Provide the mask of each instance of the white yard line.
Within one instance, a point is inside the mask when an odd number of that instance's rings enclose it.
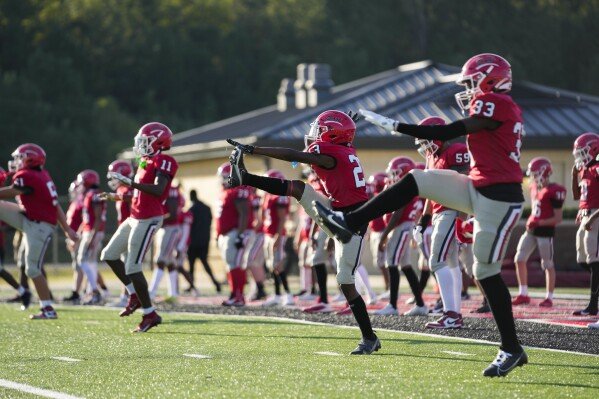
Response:
[[[332,356],[342,356],[342,354],[335,352],[324,351],[320,352],[315,352],[313,353],[317,355]]]
[[[55,391],[39,388],[32,386],[11,381],[0,379],[0,386],[8,389],[12,389],[20,392],[24,392],[43,397],[57,399],[83,399],[83,398]]]
[[[67,357],[58,356],[56,357],[51,357],[52,359],[67,362],[79,362],[82,360],[73,358]]]
[[[454,351],[441,351],[444,353],[452,355],[461,356],[474,356],[474,354],[467,353]]]
[[[212,359],[212,356],[199,354],[183,354],[183,356],[192,358],[203,359]]]

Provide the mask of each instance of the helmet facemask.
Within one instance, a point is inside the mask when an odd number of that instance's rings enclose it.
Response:
[[[576,168],[580,170],[590,163],[593,159],[592,155],[590,153],[590,149],[589,145],[584,147],[575,149],[573,152],[573,155],[575,160],[575,164]]]
[[[471,75],[461,75],[456,82],[457,84],[466,88],[465,90],[457,93],[454,96],[458,105],[462,111],[466,111],[469,109],[471,100],[475,95],[483,93],[479,86],[479,82],[484,78],[484,74],[482,72],[478,72]]]
[[[415,143],[418,147],[417,151],[422,157],[426,159],[430,156],[432,156],[438,152],[439,148],[439,147],[434,141],[416,138]]]
[[[156,137],[141,135],[135,135],[133,151],[138,157],[151,156],[155,153],[152,145],[157,138]]]
[[[116,191],[120,185],[121,185],[119,181],[115,179],[109,179],[107,182],[108,185],[111,190]]]
[[[322,134],[327,132],[329,128],[326,126],[322,126],[318,124],[318,120],[316,120],[310,124],[310,129],[307,135],[304,136],[305,144],[306,149],[314,142],[320,139]]]
[[[15,152],[11,155],[13,156],[13,160],[12,161],[8,161],[8,170],[13,173],[19,171],[17,170],[23,169],[25,165],[24,158],[24,154]]]

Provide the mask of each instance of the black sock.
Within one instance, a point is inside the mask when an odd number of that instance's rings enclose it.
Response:
[[[389,291],[390,293],[389,302],[396,310],[397,308],[398,294],[400,281],[400,277],[399,270],[397,266],[391,266],[388,268],[389,274]]]
[[[369,221],[401,208],[410,202],[414,197],[418,195],[418,186],[413,176],[408,174],[398,182],[394,184],[377,195],[357,209],[351,212],[345,213],[345,222],[352,231],[358,231],[362,226],[366,225]]]
[[[410,286],[412,293],[414,295],[416,306],[424,306],[424,304],[421,293],[419,280],[415,272],[411,266],[407,266],[402,268],[402,270]]]
[[[286,291],[284,292],[288,294],[290,293],[286,272],[280,272],[279,274],[279,278],[283,287],[283,289]]]
[[[591,292],[589,306],[590,309],[595,310],[598,308],[599,290],[599,262],[594,262],[589,265],[591,272]]]
[[[256,289],[258,293],[263,293],[264,291],[264,284],[261,282],[257,282],[255,283],[256,285]]]
[[[280,288],[281,282],[278,274],[273,274],[274,285],[275,291],[275,295],[279,296],[280,294],[281,296],[281,292]]]
[[[429,270],[423,270],[422,269],[419,283],[420,287],[420,291],[423,292],[427,285],[429,279],[431,274]]]
[[[325,264],[318,264],[313,266],[314,271],[315,270],[319,291],[320,303],[328,303],[327,286],[327,273]]]
[[[372,328],[370,320],[365,303],[362,297],[359,294],[355,299],[349,301],[349,305],[358,324],[362,334],[363,338],[370,340],[374,340],[376,337]]]
[[[523,350],[518,340],[512,311],[511,296],[507,287],[500,274],[495,275],[479,281],[484,290],[487,300],[493,315],[501,337],[501,349],[509,353],[521,353]]]
[[[590,273],[591,271],[590,267],[588,263],[584,263],[585,262],[577,264],[584,270]]]
[[[243,184],[251,186],[262,190],[275,195],[285,196],[288,195],[288,185],[289,181],[276,178],[255,175],[245,172],[242,177]]]

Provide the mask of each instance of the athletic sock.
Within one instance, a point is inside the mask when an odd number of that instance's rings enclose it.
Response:
[[[547,292],[546,297],[548,299],[553,300],[554,294],[553,292]]]
[[[52,305],[52,300],[40,300],[40,304],[42,308],[49,307],[53,306]]]
[[[462,275],[460,267],[450,267],[450,271],[453,277],[453,281],[454,285],[453,284],[454,294],[454,302],[457,313],[461,314],[461,309],[462,287]]]
[[[125,287],[129,295],[131,295],[136,293],[136,291],[132,283],[129,284],[125,286]]]
[[[428,270],[422,270],[421,273],[419,282],[420,284],[420,288],[421,292],[423,292],[427,285],[428,281],[430,277],[430,271]]]
[[[413,175],[408,174],[398,182],[383,191],[354,211],[345,214],[345,222],[351,231],[358,231],[362,226],[366,225],[369,221],[401,208],[410,202],[414,197],[418,195],[418,187]]]
[[[285,293],[289,294],[290,292],[288,283],[287,276],[286,272],[280,272],[279,274],[279,278],[285,292]]]
[[[146,315],[151,313],[155,311],[155,307],[151,306],[152,307],[146,308],[141,309],[143,310],[143,315]]]
[[[389,298],[389,302],[393,307],[393,308],[397,309],[398,294],[399,290],[400,278],[399,270],[397,266],[391,266],[388,268],[389,274],[389,290],[390,294]]]
[[[421,307],[424,306],[424,302],[422,298],[422,293],[421,293],[419,280],[414,270],[411,266],[406,266],[401,268],[408,282],[412,292],[415,298],[416,305]]]
[[[158,267],[155,267],[153,272],[149,290],[151,296],[154,297],[156,294],[164,273],[164,270]]]
[[[598,308],[599,290],[599,262],[594,262],[589,264],[591,271],[591,292],[589,306],[590,309],[595,310]]]
[[[258,293],[263,293],[264,291],[264,284],[261,282],[255,282],[256,286],[256,289]]]
[[[313,266],[313,268],[315,271],[319,292],[320,303],[328,303],[327,286],[327,273],[325,264],[318,264]]]
[[[435,271],[435,274],[439,289],[440,294],[443,302],[443,307],[445,312],[451,311],[459,313],[455,302],[454,289],[454,278],[449,266],[446,265]]]
[[[288,195],[288,191],[289,181],[287,180],[262,176],[254,175],[246,172],[242,172],[242,180],[244,185],[248,185],[262,190],[275,195],[285,196]]]
[[[275,273],[276,274],[273,274],[274,283],[275,293],[276,296],[280,296],[281,295],[281,291],[280,287],[281,285],[281,281],[279,275]]]
[[[369,340],[373,340],[377,337],[373,332],[369,316],[367,310],[366,305],[362,297],[359,295],[351,301],[348,301],[349,305],[361,331],[363,337]]]
[[[509,353],[521,353],[523,350],[518,340],[512,311],[511,296],[507,287],[500,274],[495,275],[479,281],[484,291],[493,315],[501,337],[501,349]]]
[[[17,289],[18,294],[21,296],[27,291],[24,287],[20,286]]]
[[[526,296],[528,296],[528,286],[526,285],[519,285],[519,295]]]
[[[170,297],[176,297],[178,294],[178,271],[176,270],[171,270],[173,271],[169,271],[169,275],[168,296]]]

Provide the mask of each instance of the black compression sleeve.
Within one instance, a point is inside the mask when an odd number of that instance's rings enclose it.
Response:
[[[466,127],[464,123],[460,120],[447,125],[417,125],[398,123],[396,124],[395,129],[397,132],[418,138],[430,140],[438,140],[447,141],[467,134]]]

